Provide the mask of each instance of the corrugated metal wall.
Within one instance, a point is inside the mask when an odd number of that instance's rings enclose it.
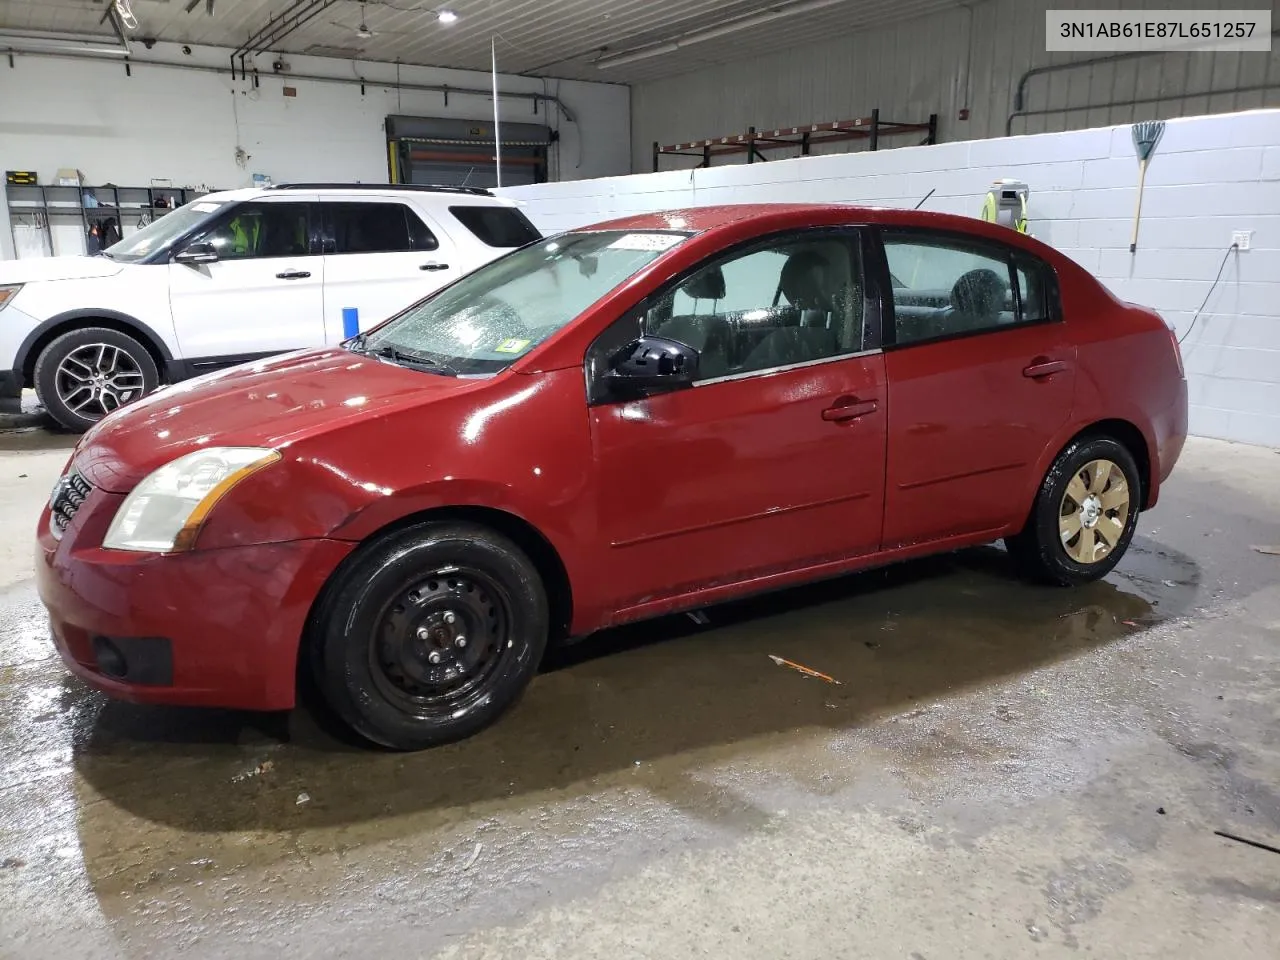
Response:
[[[667,144],[774,127],[867,116],[877,106],[885,119],[916,121],[938,112],[941,141],[1003,137],[1008,123],[1013,134],[1079,129],[1146,119],[1162,119],[1280,105],[1280,46],[1269,53],[1173,53],[1074,68],[1033,77],[1027,82],[1024,108],[1033,114],[1009,119],[1019,80],[1029,69],[1102,56],[1098,54],[1048,54],[1044,49],[1045,10],[1120,7],[1107,0],[980,0],[956,10],[741,62],[717,65],[633,88],[633,171],[651,171],[653,141]],[[1272,7],[1273,29],[1280,29],[1280,2],[1272,0],[1148,0],[1123,4],[1125,8],[1174,9]],[[666,156],[662,169],[696,164],[697,160]],[[882,148],[916,142],[910,136],[881,142]],[[832,146],[834,150],[862,149],[859,141]],[[961,122],[958,112],[967,104],[971,119]]]

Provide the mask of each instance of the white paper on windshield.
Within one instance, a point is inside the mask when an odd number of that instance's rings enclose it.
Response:
[[[632,233],[623,235],[609,244],[609,248],[638,251],[661,251],[666,250],[682,241],[684,236],[677,234],[643,233]]]
[[[193,211],[202,213],[209,212],[215,212],[220,208],[221,204],[208,202],[198,202],[193,205]]]

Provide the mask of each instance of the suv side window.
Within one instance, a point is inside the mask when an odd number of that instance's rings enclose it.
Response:
[[[901,345],[1050,319],[1050,269],[1029,256],[996,245],[957,237],[886,231],[882,237],[891,280],[894,309],[895,342]]]
[[[261,202],[251,201],[236,205],[210,230],[198,239],[213,244],[221,261],[310,255],[309,215],[307,202]]]
[[[436,250],[439,246],[438,240],[417,214],[405,204],[393,201],[368,202],[322,201],[321,206],[325,216],[328,241],[325,248],[336,254],[358,254],[403,252]]]
[[[654,335],[682,342],[699,351],[699,380],[704,381],[791,366],[860,352],[866,347],[864,279],[858,234],[826,232],[781,236],[705,262],[651,298],[604,333],[591,348],[588,360],[593,382],[603,374],[608,357],[640,335]]]
[[[450,213],[484,244],[491,247],[515,248],[541,239],[541,234],[525,216],[516,208],[492,205],[454,205],[449,207]]]

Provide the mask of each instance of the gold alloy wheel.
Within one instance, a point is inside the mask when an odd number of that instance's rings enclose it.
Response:
[[[1119,542],[1127,525],[1131,504],[1131,493],[1123,470],[1111,460],[1099,459],[1087,463],[1076,472],[1068,484],[1060,505],[1059,527],[1062,546],[1073,561],[1082,564],[1099,563],[1110,555]]]

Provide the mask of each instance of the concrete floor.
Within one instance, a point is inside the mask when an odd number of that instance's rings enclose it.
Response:
[[[554,664],[499,726],[466,743],[409,757],[353,748],[303,710],[287,718],[132,707],[107,701],[68,678],[52,654],[30,578],[30,527],[72,441],[37,431],[0,433],[0,957],[389,958],[927,958],[982,957],[1275,958],[1280,937],[1280,855],[1214,835],[1216,829],[1280,847],[1280,559],[1252,547],[1280,545],[1280,452],[1192,440],[1159,509],[1143,519],[1129,556],[1107,581],[1074,591],[1031,588],[1012,579],[1001,551],[979,550],[712,610],[707,628],[678,617],[603,635]],[[770,653],[812,666],[842,681],[837,687],[773,664]]]

